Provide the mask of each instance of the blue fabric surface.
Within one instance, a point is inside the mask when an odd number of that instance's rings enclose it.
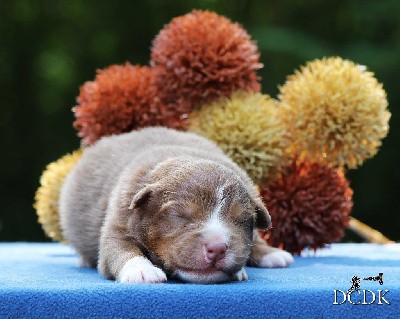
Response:
[[[257,318],[400,318],[400,244],[381,246],[369,244],[336,244],[315,254],[306,252],[303,257],[297,257],[294,264],[285,269],[264,269],[248,268],[249,281],[245,282],[209,285],[201,285],[177,283],[170,283],[151,285],[123,285],[103,278],[96,270],[79,268],[76,255],[70,248],[61,244],[0,243],[0,318]],[[334,289],[346,291],[350,288],[352,276],[366,277],[375,276],[380,272],[384,273],[384,282],[382,286],[373,281],[361,281],[361,289],[369,289],[377,294],[378,289],[390,291],[384,296],[391,304],[378,305],[378,297],[375,303],[368,305],[352,305],[347,302],[340,305],[334,305]],[[359,299],[358,295],[353,295],[355,303]],[[344,298],[338,294],[338,303]]]

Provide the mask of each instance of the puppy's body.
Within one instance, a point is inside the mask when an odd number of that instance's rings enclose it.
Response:
[[[61,191],[60,204],[61,222],[65,237],[81,256],[83,265],[99,268],[105,276],[125,282],[159,282],[166,279],[164,272],[188,281],[203,282],[215,282],[233,279],[244,279],[242,268],[248,259],[253,242],[253,225],[265,228],[270,226],[270,218],[260,199],[257,191],[247,174],[228,158],[223,153],[215,144],[195,134],[179,132],[164,128],[148,128],[140,131],[104,138],[85,151],[82,158],[67,177]],[[255,263],[262,266],[262,260],[272,250],[259,241],[253,250]],[[291,261],[287,254],[280,257],[279,266],[284,266]],[[270,256],[277,255],[275,249]]]

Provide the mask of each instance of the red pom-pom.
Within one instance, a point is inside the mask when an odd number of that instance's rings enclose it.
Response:
[[[260,88],[256,71],[262,67],[259,61],[259,55],[256,44],[252,41],[247,33],[240,25],[212,12],[196,10],[188,14],[173,19],[169,24],[165,26],[154,40],[151,55],[151,63],[155,68],[157,76],[157,83],[165,101],[175,103],[188,105],[192,107],[199,105],[211,99],[222,96],[230,96],[233,91],[241,90],[259,92]]]
[[[349,214],[353,206],[352,197],[353,192],[347,180],[341,171],[319,164],[295,160],[293,164],[275,181],[267,185],[261,185],[261,195],[272,219],[273,229],[263,237],[273,246],[279,247],[298,254],[306,247],[313,249],[321,248],[330,243],[340,241],[349,222]]]
[[[77,99],[78,105],[73,108],[76,119],[74,124],[79,136],[83,138],[83,145],[90,145],[100,138],[104,136],[123,133],[142,127],[160,125],[181,129],[184,125],[183,119],[185,110],[170,107],[162,102],[159,98],[153,71],[150,67],[134,66],[127,63],[123,65],[113,65],[103,70],[98,71],[94,81],[87,81],[80,89],[80,94]]]

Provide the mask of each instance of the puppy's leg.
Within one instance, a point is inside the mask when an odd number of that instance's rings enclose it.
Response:
[[[295,261],[292,256],[289,252],[276,248],[267,245],[264,240],[260,237],[257,231],[256,231],[252,249],[251,250],[249,261],[249,265],[256,266],[264,268],[279,268],[286,267]]]
[[[79,266],[83,268],[96,268],[96,264],[90,261],[86,258],[82,256],[80,256],[79,259]]]
[[[139,247],[129,239],[118,236],[118,232],[114,232],[106,231],[102,236],[100,241],[99,260],[99,271],[107,277],[114,279],[122,283],[130,284],[139,283],[159,283],[167,280],[166,274],[159,268],[153,265],[143,254]]]
[[[167,280],[166,274],[159,268],[154,266],[148,259],[142,256],[137,256],[128,260],[124,265],[117,276],[117,280],[122,283],[158,283],[163,282]]]

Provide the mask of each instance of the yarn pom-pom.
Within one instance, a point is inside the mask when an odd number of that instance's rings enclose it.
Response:
[[[64,240],[60,224],[58,205],[60,190],[67,175],[78,161],[81,158],[82,150],[77,150],[71,154],[67,154],[58,160],[47,165],[40,179],[40,187],[36,190],[34,207],[36,210],[38,216],[38,220],[47,236],[56,241],[62,242]]]
[[[365,67],[337,57],[311,61],[289,77],[284,85],[280,89],[280,98],[284,106],[285,112],[286,128],[291,131],[293,138],[293,152],[307,158],[339,166],[347,165],[348,168],[354,168],[362,164],[364,160],[375,155],[383,139],[388,133],[388,122],[391,115],[387,109],[388,103],[384,89],[371,72],[366,71]]]
[[[153,41],[151,53],[151,65],[155,66],[158,87],[167,102],[180,103],[196,106],[215,98],[222,96],[230,96],[233,91],[240,90],[259,92],[260,86],[256,72],[262,65],[259,61],[259,55],[257,47],[248,34],[239,24],[233,23],[228,19],[213,12],[195,10],[185,15],[175,18],[163,28]]]
[[[134,66],[127,63],[123,65],[113,65],[103,70],[98,71],[94,81],[88,81],[80,88],[80,94],[77,99],[78,105],[73,108],[76,118],[74,125],[84,145],[90,145],[104,136],[123,133],[142,127],[160,125],[180,129],[185,125],[182,120],[185,110],[169,106],[162,103],[159,98],[152,69],[145,66]]]
[[[352,198],[353,192],[347,180],[340,170],[317,163],[295,160],[291,166],[275,181],[261,186],[260,191],[265,204],[271,216],[273,228],[265,237],[272,246],[280,247],[294,253],[298,254],[306,247],[313,249],[321,248],[328,244],[340,241],[349,222],[349,215],[353,205]]]
[[[289,144],[287,131],[283,127],[277,101],[268,96],[258,93],[236,92],[229,98],[220,98],[204,106],[199,110],[192,113],[189,123],[189,130],[196,132],[216,142],[232,160],[244,169],[255,182],[259,183],[275,177],[281,168],[290,164],[289,158],[285,151]]]

